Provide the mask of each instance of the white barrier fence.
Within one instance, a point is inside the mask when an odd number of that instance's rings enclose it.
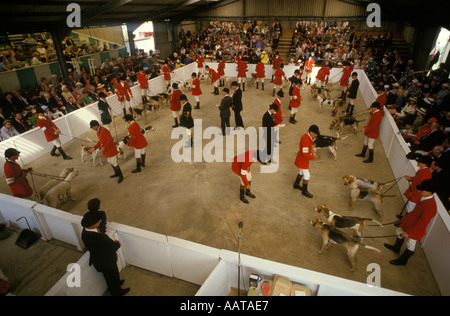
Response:
[[[226,295],[230,286],[237,287],[236,266],[232,257],[236,258],[236,254],[170,237],[114,223],[109,223],[110,233],[123,244],[119,254],[119,266],[122,268],[128,264],[160,273],[172,277],[176,277],[202,286],[197,295]],[[57,239],[82,249],[80,217],[29,201],[0,194],[0,222],[15,222],[18,217],[26,216],[33,231],[41,234],[43,240]],[[250,272],[285,275],[295,281],[309,286],[313,292],[319,295],[387,295],[402,294],[383,289],[370,287],[363,284],[293,267],[278,264],[251,257],[243,256],[244,279],[248,279]],[[448,268],[450,261],[449,241],[450,219],[442,205],[438,200],[438,213],[433,220],[422,243],[427,258],[442,294],[450,295],[450,272]],[[397,132],[395,124],[388,113],[384,116],[380,137],[395,176],[411,175],[415,173],[416,167],[405,157],[409,150]],[[107,287],[93,267],[88,267],[86,255],[78,263],[87,269],[82,272],[96,277],[89,278],[89,283],[80,288],[68,288],[64,277],[49,291],[48,295],[100,295]],[[38,129],[19,136],[8,141],[22,152],[22,163],[26,164],[48,152],[51,146],[44,146],[45,139]],[[98,112],[95,104],[59,119],[58,126],[74,138],[89,130],[88,122],[93,118],[98,120]],[[361,84],[360,90],[367,107],[375,100],[376,95],[363,71],[357,70]],[[173,80],[187,80],[196,69],[195,63],[177,70],[177,78]],[[165,81],[160,77],[150,81],[153,93],[165,91]],[[107,100],[116,112],[121,108],[116,97],[112,96]],[[234,64],[227,64],[225,72],[235,76],[236,72]],[[285,72],[288,77],[293,74],[295,67],[287,66]],[[138,87],[132,87],[135,98],[141,95]],[[399,181],[400,190],[407,189],[407,183]],[[23,220],[17,224],[22,228],[28,228]],[[341,70],[333,69],[330,78]],[[265,76],[271,78],[271,66]],[[71,141],[71,137],[61,138],[65,142]],[[37,143],[27,144],[34,139]]]

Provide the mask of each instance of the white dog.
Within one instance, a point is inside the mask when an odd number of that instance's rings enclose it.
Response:
[[[102,154],[100,149],[99,148],[95,150],[91,153],[88,153],[88,150],[92,148],[90,147],[85,145],[81,145],[81,160],[83,164],[85,161],[86,156],[90,158],[88,159],[92,159],[94,167],[97,166],[97,160],[101,166],[102,164],[103,166],[102,158]]]
[[[72,185],[72,181],[78,176],[79,172],[77,171],[72,171],[67,177],[47,192],[42,201],[44,204],[54,208],[59,204],[57,203],[61,201],[65,203],[70,199],[70,200],[74,201],[75,199],[72,194],[71,189]]]
[[[61,181],[59,180],[51,180],[41,187],[39,191],[37,192],[38,198],[42,201],[47,192]],[[62,171],[59,175],[60,178],[65,178],[75,169],[73,168],[66,168],[62,170]]]

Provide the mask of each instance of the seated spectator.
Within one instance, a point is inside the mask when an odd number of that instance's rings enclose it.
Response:
[[[83,100],[82,97],[82,95],[78,94],[75,95],[76,105],[78,109],[80,109],[86,106],[86,105]]]
[[[21,134],[31,129],[31,127],[23,118],[21,113],[16,113],[14,114],[14,118],[12,121],[12,126]]]
[[[82,98],[83,103],[84,101],[85,106],[90,104],[94,103],[94,99],[90,96],[89,97],[88,93],[83,93]]]
[[[429,134],[420,138],[419,140],[414,141],[414,142],[411,146],[411,151],[414,152],[421,151],[427,153],[434,148],[434,146],[442,144],[442,143],[444,139],[444,135],[442,131],[440,130],[440,126],[438,122],[433,122],[431,125],[431,130]]]
[[[0,130],[0,136],[3,142],[4,141],[15,136],[20,135],[20,134],[12,125],[12,121],[8,119],[4,121],[3,124],[2,128]]]
[[[69,99],[72,98],[73,98],[73,94],[71,93],[66,85],[62,86],[62,92],[61,94],[63,98],[64,98],[66,102],[69,102]]]
[[[30,45],[34,45],[38,43],[37,42],[35,38],[33,38],[31,34],[27,34],[27,36],[23,41],[23,43]]]
[[[1,56],[0,59],[0,72],[7,71],[11,70],[8,67],[7,61],[5,56]]]
[[[40,43],[38,43],[37,46],[36,51],[39,55],[39,57],[38,57],[41,62],[47,62],[48,60],[47,49]]]

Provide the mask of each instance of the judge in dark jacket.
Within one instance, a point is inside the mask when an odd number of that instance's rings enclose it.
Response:
[[[117,265],[117,251],[121,246],[119,242],[111,239],[99,229],[103,219],[101,212],[95,211],[88,211],[83,217],[81,224],[84,228],[81,235],[82,240],[86,248],[90,254],[90,260],[89,264],[94,266],[97,271],[102,273],[105,279],[109,291],[112,296],[122,296],[128,293],[130,289],[122,289],[121,286],[124,281],[120,280],[119,271]]]
[[[359,87],[360,84],[358,79],[357,78],[357,73],[353,71],[352,76],[352,81],[350,87],[347,89],[346,94],[348,102],[348,106],[346,112],[349,116],[353,115],[353,113],[355,105],[355,99],[357,98],[357,94]]]
[[[266,141],[266,153],[269,158],[268,162],[272,162],[271,161],[272,150],[274,145],[275,137],[274,137],[274,141],[272,141],[272,136],[276,136],[275,135],[274,130],[273,128],[278,125],[274,122],[273,116],[278,110],[278,105],[276,104],[271,104],[268,111],[265,112],[262,119],[262,126],[264,130],[264,138]]]
[[[103,125],[108,129],[109,129],[109,125],[112,121],[112,119],[110,113],[111,108],[109,104],[107,103],[106,98],[107,97],[105,93],[101,92],[97,95],[99,96],[98,107],[102,124]]]
[[[242,100],[242,91],[239,86],[239,85],[236,81],[232,81],[231,87],[235,90],[232,97],[233,103],[232,109],[233,109],[235,115],[235,119],[236,127],[240,127],[244,128],[244,124],[240,113],[243,109]]]
[[[226,136],[226,127],[230,127],[230,118],[231,114],[230,109],[232,107],[233,103],[232,97],[229,94],[229,90],[228,88],[224,88],[221,93],[225,96],[224,97],[221,102],[220,106],[218,106],[218,108],[220,112],[221,123],[222,133],[223,136]]]

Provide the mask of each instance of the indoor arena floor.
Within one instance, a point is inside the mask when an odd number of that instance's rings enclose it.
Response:
[[[370,263],[378,263],[381,269],[381,287],[413,295],[441,295],[419,242],[415,254],[405,267],[392,266],[389,261],[399,256],[384,247],[383,243],[393,243],[395,237],[383,237],[363,240],[365,244],[378,248],[381,252],[359,248],[356,272],[351,272],[345,249],[342,245],[333,245],[322,256],[317,253],[322,243],[321,231],[310,224],[311,219],[324,217],[314,212],[314,207],[322,203],[338,214],[377,218],[376,214],[370,201],[357,201],[353,211],[349,211],[350,192],[343,180],[343,175],[353,175],[382,182],[393,181],[394,177],[380,141],[375,142],[375,155],[373,164],[363,164],[363,159],[354,156],[362,150],[363,134],[360,130],[369,118],[362,99],[358,97],[355,110],[356,117],[362,120],[357,135],[347,127],[338,142],[337,157],[335,161],[327,148],[318,150],[319,158],[310,163],[311,180],[308,188],[315,198],[308,199],[292,187],[298,171],[294,164],[300,138],[312,123],[318,125],[322,134],[335,136],[337,131],[329,129],[331,108],[325,106],[322,113],[318,113],[318,103],[311,98],[310,86],[302,90],[303,102],[296,117],[298,124],[289,124],[288,97],[287,92],[282,104],[286,126],[280,129],[280,156],[278,172],[272,173],[260,173],[261,164],[252,164],[252,191],[256,198],[245,204],[239,200],[239,177],[231,171],[231,162],[173,162],[171,155],[172,147],[180,140],[171,138],[173,119],[167,105],[160,110],[158,119],[154,119],[152,114],[147,114],[147,125],[139,118],[140,127],[151,125],[156,129],[148,134],[147,165],[141,173],[131,174],[135,166],[134,151],[129,147],[126,160],[119,160],[125,179],[120,185],[116,179],[109,179],[113,169],[104,161],[104,166],[94,167],[91,161],[82,163],[80,157],[81,140],[74,140],[62,147],[74,159],[69,161],[47,155],[28,165],[37,172],[57,175],[64,167],[73,167],[81,172],[73,184],[72,191],[76,199],[58,207],[63,210],[80,216],[85,213],[88,199],[99,198],[102,202],[102,210],[106,211],[108,220],[161,234],[172,236],[216,248],[238,251],[238,223],[242,221],[241,253],[364,283],[371,272],[365,270]],[[261,127],[263,115],[273,101],[271,84],[267,80],[264,91],[248,83],[243,96],[244,110],[242,114],[245,126]],[[127,273],[127,268],[121,273],[131,291],[128,295],[194,295],[198,287],[181,283],[177,292],[150,291],[153,283],[141,284],[144,278],[153,273],[137,269]],[[211,85],[202,83],[201,110],[193,110],[193,119],[202,119],[203,130],[210,126],[220,127],[218,105],[223,95],[215,96]],[[393,186],[389,192],[393,197],[385,198],[383,223],[393,222],[404,205],[398,186]],[[17,295],[43,295],[57,281],[48,277],[48,289],[42,284],[45,280],[32,278],[17,291]],[[82,254],[57,245],[55,250],[40,254],[50,257],[54,254],[67,262],[59,265],[63,268]],[[393,225],[365,227],[365,236],[389,236],[396,233]],[[112,134],[123,138],[127,134],[126,125],[118,116],[112,126]],[[24,251],[17,247],[10,247],[8,254],[9,265],[24,265],[23,260],[14,260],[13,250]],[[96,139],[96,133],[90,130],[80,138]],[[0,192],[10,194],[8,186],[1,180]],[[36,188],[43,185],[47,179],[35,177]],[[187,92],[190,103],[195,106],[195,99]],[[203,139],[204,148],[211,140]],[[233,113],[230,126],[235,126]],[[44,262],[36,260],[44,270]],[[71,255],[61,255],[61,251],[71,253]],[[334,91],[332,97],[336,97],[340,92]],[[40,282],[38,287],[31,282]]]

